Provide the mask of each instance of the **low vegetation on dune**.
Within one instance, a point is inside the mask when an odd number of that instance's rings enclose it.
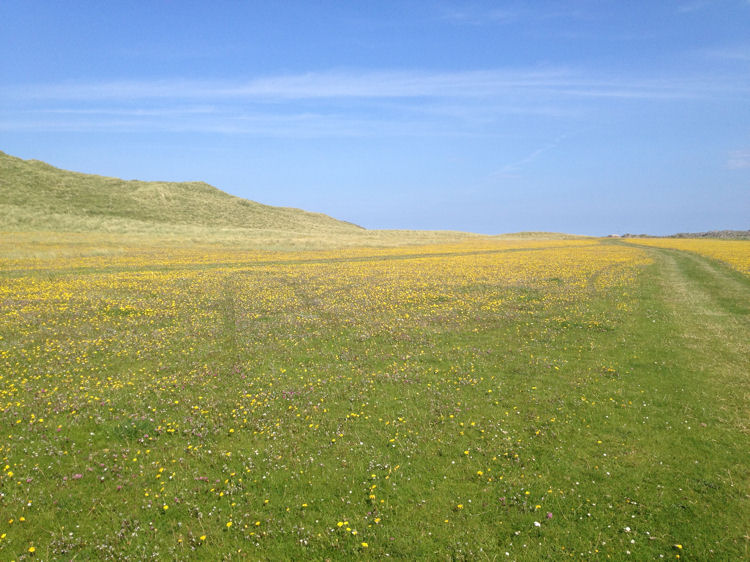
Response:
[[[600,240],[473,240],[417,246],[266,252],[229,246],[136,244],[107,247],[74,237],[46,241],[26,234],[0,247],[0,418],[5,438],[0,446],[0,559],[320,559],[383,558],[474,559],[652,558],[740,559],[747,556],[748,493],[747,364],[749,278],[695,254]]]
[[[189,234],[192,230],[197,236],[208,230],[259,230],[289,232],[325,231],[331,234],[362,230],[358,226],[323,215],[290,208],[273,207],[233,196],[203,182],[172,182],[130,181],[62,170],[39,161],[19,159],[0,152],[0,217],[0,230],[95,231]]]

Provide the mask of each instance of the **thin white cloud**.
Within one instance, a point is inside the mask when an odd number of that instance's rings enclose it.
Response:
[[[545,20],[574,19],[587,19],[591,17],[591,13],[574,6],[546,6],[544,10],[532,5],[516,4],[512,6],[492,7],[473,6],[466,2],[462,2],[452,6],[443,6],[439,8],[437,17],[441,20],[452,24],[478,26],[516,24],[523,22],[537,22]]]
[[[400,135],[498,136],[504,134],[506,123],[517,118],[577,121],[616,104],[693,100],[746,99],[750,94],[750,79],[719,79],[662,77],[658,79],[594,76],[564,68],[450,72],[400,71],[338,71],[269,76],[243,81],[166,80],[44,84],[29,86],[11,86],[0,91],[0,131],[98,131],[179,132],[183,131],[295,137]]]
[[[442,9],[439,18],[450,23],[465,25],[472,25],[476,26],[481,25],[503,23],[501,24],[511,23],[517,20],[521,16],[517,11],[508,9],[502,9],[478,10],[465,5],[459,7],[447,7]]]
[[[684,2],[677,6],[677,13],[690,13],[702,10],[706,8],[710,7],[716,3],[711,0],[693,0],[688,2]]]
[[[548,87],[559,83],[559,72],[515,72],[477,71],[454,73],[394,72],[341,72],[309,73],[263,77],[243,82],[177,81],[121,81],[90,83],[69,83],[34,86],[16,89],[15,96],[33,99],[84,99],[88,100],[173,98],[177,99],[212,98],[220,99],[239,98],[266,100],[340,98],[464,97],[484,96],[514,88]]]
[[[0,115],[0,131],[11,132],[41,132],[184,133],[247,135],[274,138],[299,138],[303,139],[333,137],[345,138],[350,137],[398,136],[402,137],[441,136],[481,136],[486,134],[467,125],[455,122],[448,126],[436,120],[414,118],[406,119],[384,118],[325,113],[301,112],[287,114],[248,112],[234,108],[230,110],[201,114],[185,114],[155,111],[149,112],[108,111],[77,113],[73,111],[50,112],[39,115],[31,112],[27,115]]]
[[[114,115],[138,117],[149,116],[163,117],[192,115],[213,114],[217,112],[217,108],[210,106],[197,106],[195,107],[176,107],[144,109],[139,108],[135,109],[130,109],[113,107],[91,108],[44,108],[36,110],[36,113],[54,115]]]
[[[729,153],[727,161],[727,168],[732,169],[750,169],[750,150],[734,150]]]
[[[692,0],[680,3],[677,7],[677,13],[689,13],[701,11],[707,9],[726,7],[727,1],[723,2],[715,0]],[[750,8],[750,0],[736,0],[731,3],[740,4]]]
[[[709,97],[725,94],[748,93],[750,89],[749,80],[663,79],[647,79],[592,77],[564,69],[543,70],[498,70],[431,73],[418,71],[348,72],[325,72],[263,77],[241,82],[190,81],[184,80],[125,81],[47,84],[8,87],[0,97],[13,101],[72,100],[92,102],[118,100],[199,100],[209,103],[213,100],[239,100],[280,102],[287,100],[437,98],[487,98],[508,96],[547,95],[580,98],[665,99]]]
[[[712,58],[728,61],[750,62],[750,45],[740,45],[731,47],[712,49],[705,51],[706,55]]]
[[[491,174],[491,177],[516,177],[517,173],[527,166],[535,161],[545,153],[554,149],[562,143],[569,135],[565,134],[559,136],[551,141],[539,147],[520,159],[505,165],[497,172]]]

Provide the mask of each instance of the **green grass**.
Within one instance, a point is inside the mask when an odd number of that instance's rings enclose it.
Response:
[[[158,256],[133,266],[15,273],[0,283],[0,423],[4,436],[0,490],[0,559],[91,559],[318,559],[385,558],[553,560],[566,559],[747,559],[749,510],[748,363],[750,280],[713,261],[671,250],[644,249],[653,259],[631,284],[603,284],[597,275],[575,291],[561,273],[517,283],[471,281],[471,267],[454,284],[427,288],[430,266],[453,258],[379,257],[353,262],[316,260],[296,265],[175,266],[167,271],[148,268]]]
[[[0,152],[0,230],[112,231],[119,232],[168,232],[176,228],[178,234],[191,226],[199,230],[242,229],[259,229],[285,231],[326,231],[330,233],[358,231],[360,227],[320,214],[289,208],[273,207],[230,195],[203,182],[177,182],[131,181],[61,170],[40,161],[19,159]]]

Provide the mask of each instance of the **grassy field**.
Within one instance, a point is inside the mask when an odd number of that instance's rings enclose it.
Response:
[[[747,560],[750,481],[748,406],[750,359],[750,276],[699,253],[608,240],[570,239],[426,238],[370,234],[371,247],[268,252],[249,245],[188,243],[165,239],[23,233],[3,236],[0,250],[0,559],[379,559],[495,560],[626,559]]]
[[[630,239],[629,241],[636,244],[662,248],[670,248],[694,253],[720,261],[741,272],[750,275],[750,243],[745,240],[692,239],[658,238],[650,238],[646,239]]]

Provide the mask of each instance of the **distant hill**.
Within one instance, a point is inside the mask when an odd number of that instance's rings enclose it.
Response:
[[[37,160],[24,160],[0,152],[0,230],[42,230],[132,232],[167,231],[171,228],[199,227],[197,231],[225,229],[245,229],[265,231],[344,234],[364,231],[361,227],[321,214],[290,208],[268,206],[228,194],[203,182],[166,182],[130,181],[62,170]]]

